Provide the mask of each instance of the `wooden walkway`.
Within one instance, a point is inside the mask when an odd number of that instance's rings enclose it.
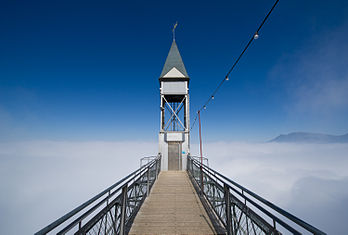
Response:
[[[207,214],[199,199],[187,174],[185,171],[165,171],[160,172],[159,177],[155,183],[148,198],[145,201],[135,219],[129,234],[216,234]]]

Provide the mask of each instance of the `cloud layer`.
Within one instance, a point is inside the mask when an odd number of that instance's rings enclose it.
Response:
[[[252,143],[221,142],[206,144],[204,152],[209,158],[211,166],[246,187],[290,212],[309,223],[331,234],[343,234],[348,229],[348,225],[344,221],[348,220],[347,200],[348,202],[348,159],[347,155],[348,151],[348,144],[296,144],[274,143]]]
[[[29,142],[0,143],[0,179],[2,190],[0,197],[0,225],[2,234],[31,234],[66,213],[138,167],[140,157],[156,154],[157,150],[157,143],[135,142],[72,142],[33,141]],[[260,143],[217,142],[204,144],[204,154],[209,157],[210,166],[257,193],[312,224],[331,234],[342,234],[348,229],[348,225],[344,221],[348,220],[348,171],[347,144],[294,144]],[[198,152],[198,145],[192,145],[192,152]]]
[[[0,143],[0,181],[2,189],[0,196],[0,234],[32,234],[71,210],[96,194],[139,167],[139,159],[143,156],[148,156],[155,152],[158,146],[154,143],[138,142],[64,142],[42,141],[31,141],[33,142]]]

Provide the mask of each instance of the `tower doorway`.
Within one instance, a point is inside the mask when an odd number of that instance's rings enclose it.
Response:
[[[181,152],[181,143],[179,142],[168,142],[168,170],[177,171],[182,169],[182,165]]]

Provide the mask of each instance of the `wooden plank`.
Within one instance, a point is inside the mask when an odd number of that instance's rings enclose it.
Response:
[[[212,234],[216,234],[207,214],[202,205],[185,171],[164,171],[159,174],[159,177],[155,183],[149,196],[145,201],[135,219],[129,234]]]

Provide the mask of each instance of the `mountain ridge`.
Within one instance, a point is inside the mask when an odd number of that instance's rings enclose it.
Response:
[[[282,134],[273,139],[267,142],[271,142],[286,143],[286,142],[293,143],[348,143],[348,132],[347,134],[339,135],[333,135],[320,133],[302,132],[292,132],[288,134]]]

